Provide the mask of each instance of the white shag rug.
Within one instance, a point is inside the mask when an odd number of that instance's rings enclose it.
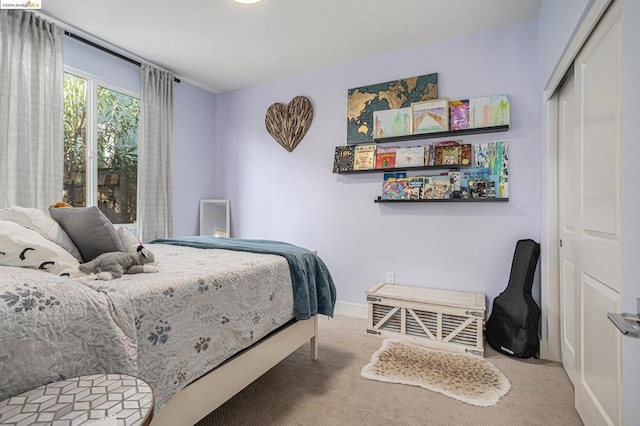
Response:
[[[460,353],[447,352],[431,349],[395,339],[385,339],[381,348],[372,355],[371,362],[362,368],[361,375],[366,378],[385,382],[405,384],[421,387],[476,406],[495,406],[501,398],[508,393],[510,386],[509,380],[490,362],[484,359]]]

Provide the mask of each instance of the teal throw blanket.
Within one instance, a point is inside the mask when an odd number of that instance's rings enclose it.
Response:
[[[310,250],[287,243],[267,240],[256,240],[212,237],[213,236],[196,236],[153,240],[152,243],[175,245],[207,249],[223,249],[284,256],[289,266],[293,288],[295,316],[299,320],[305,320],[319,313],[332,317],[336,299],[336,289],[328,269],[322,260]]]

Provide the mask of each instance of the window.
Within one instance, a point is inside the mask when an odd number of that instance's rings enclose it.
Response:
[[[140,109],[139,99],[133,93],[99,82],[91,77],[75,73],[65,73],[64,82],[64,191],[63,200],[75,207],[96,206],[115,224],[125,224],[136,223],[138,144],[138,128]]]

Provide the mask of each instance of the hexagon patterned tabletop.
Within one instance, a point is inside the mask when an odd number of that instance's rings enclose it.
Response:
[[[63,426],[100,424],[135,425],[149,425],[153,412],[153,396],[151,388],[143,381],[134,377],[120,374],[100,374],[102,375],[83,376],[72,379],[51,383],[10,398],[0,402],[0,426],[43,425],[55,425]],[[103,423],[98,420],[108,418],[112,423]]]

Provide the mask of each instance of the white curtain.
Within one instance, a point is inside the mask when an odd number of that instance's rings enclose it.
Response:
[[[0,15],[0,208],[17,205],[45,210],[51,204],[62,199],[64,150],[63,133],[63,74],[62,31],[55,25],[22,10],[1,10]]]
[[[142,242],[147,242],[156,238],[164,238],[173,236],[172,176],[173,172],[173,74],[143,64],[141,68],[142,88],[141,113],[138,152],[138,184],[137,223],[138,237]]]

